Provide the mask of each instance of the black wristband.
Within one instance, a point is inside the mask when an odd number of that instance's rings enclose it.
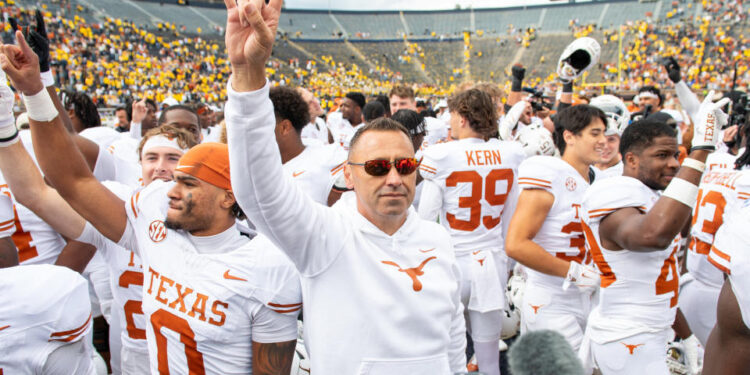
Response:
[[[504,103],[504,112],[507,113],[512,107],[512,106],[506,103]]]
[[[716,150],[716,146],[711,146],[708,145],[704,146],[695,146],[690,149],[689,153],[691,153],[694,151],[700,150],[709,151],[714,151]]]
[[[573,91],[573,85],[574,87],[573,81],[569,81],[571,82],[564,82],[562,86],[562,92],[565,93],[572,93]]]
[[[520,80],[514,77],[512,80],[512,83],[511,92],[521,92],[522,90],[522,80]]]

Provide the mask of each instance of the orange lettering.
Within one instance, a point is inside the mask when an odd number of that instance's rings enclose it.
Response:
[[[130,251],[130,260],[128,264],[129,267],[133,267],[135,266],[134,261],[134,252]]]
[[[209,323],[214,325],[217,326],[222,326],[226,320],[226,316],[224,312],[219,310],[218,311],[218,306],[223,306],[225,309],[228,308],[228,304],[217,300],[212,304],[211,312],[215,314],[220,317],[220,320],[215,320],[212,318],[209,319]]]
[[[581,208],[581,205],[579,204],[572,204],[572,206],[575,210],[576,214],[575,215],[575,219],[579,219],[579,208]]]
[[[196,312],[200,314],[198,318],[202,321],[206,321],[205,314],[206,306],[208,297],[200,293],[197,293],[196,299],[193,305],[191,310],[187,315],[191,317],[195,317]]]
[[[483,154],[479,151],[475,151],[474,150],[477,161],[477,165],[485,165],[485,163],[483,159],[482,160]]]
[[[485,163],[488,164],[493,164],[493,157],[490,151],[486,150],[483,151],[484,155]]]
[[[494,164],[501,164],[501,156],[499,151],[497,150],[491,150],[492,155],[494,160]]]
[[[154,279],[154,277],[159,278],[159,273],[155,271],[150,267],[149,266],[149,271],[151,276],[150,281],[149,287],[147,291],[148,294],[152,294],[152,287]]]
[[[184,297],[192,293],[194,291],[190,288],[185,286],[185,290],[183,294],[181,291],[182,286],[178,282],[176,285],[177,295],[177,299],[168,305],[171,308],[175,308],[179,302],[180,306],[179,311],[183,313],[186,312],[185,304],[184,301]]]
[[[167,304],[168,302],[165,297],[160,296],[162,292],[166,291],[166,287],[163,285],[166,283],[170,285],[170,286],[174,285],[174,281],[164,276],[161,276],[161,280],[155,297],[156,300],[164,304]]]
[[[476,165],[476,163],[474,159],[473,160],[473,155],[471,151],[466,151],[467,163],[469,165]]]

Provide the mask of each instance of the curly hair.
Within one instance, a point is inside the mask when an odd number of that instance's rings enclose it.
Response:
[[[176,139],[177,144],[184,149],[192,148],[198,144],[193,134],[187,130],[175,127],[171,125],[163,125],[159,127],[151,129],[142,137],[137,150],[140,160],[143,148],[148,139],[154,136],[162,135],[170,139]]]
[[[473,88],[456,93],[448,98],[448,107],[450,112],[454,112],[467,120],[471,128],[476,132],[486,137],[489,137],[497,132],[498,128],[498,117],[496,109],[491,97],[486,92]]]
[[[296,90],[288,87],[271,87],[269,95],[274,107],[274,112],[277,122],[284,120],[289,120],[295,130],[299,133],[309,122],[310,118],[308,105]]]
[[[66,110],[73,109],[76,116],[80,119],[84,129],[101,126],[101,120],[96,105],[90,97],[85,93],[75,91],[77,92],[64,92],[64,106]]]

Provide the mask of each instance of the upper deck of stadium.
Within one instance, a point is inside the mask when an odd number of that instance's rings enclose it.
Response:
[[[671,0],[610,0],[573,3],[553,3],[541,5],[487,9],[471,9],[408,11],[356,11],[283,9],[278,30],[292,40],[314,40],[329,41],[346,39],[350,41],[389,40],[401,40],[405,37],[412,40],[458,38],[466,31],[489,36],[496,35],[507,35],[509,29],[533,28],[540,34],[556,33],[568,31],[571,20],[577,20],[579,24],[595,24],[598,28],[611,29],[628,22],[646,19],[662,22],[679,22],[680,18],[702,15],[702,7]],[[125,19],[147,28],[156,28],[159,23],[168,23],[182,27],[185,33],[196,33],[200,28],[202,35],[218,34],[225,22],[226,12],[222,0],[195,1],[177,0],[71,0],[92,10],[91,19],[106,17]],[[33,5],[35,0],[21,0],[21,4]],[[675,17],[674,12],[678,7],[685,10]]]

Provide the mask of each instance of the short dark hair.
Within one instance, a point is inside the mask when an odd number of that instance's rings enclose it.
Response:
[[[123,106],[118,106],[120,107],[115,108],[115,113],[119,111],[126,111],[127,113],[127,109]]]
[[[409,132],[411,136],[425,135],[425,126],[423,117],[415,111],[407,109],[401,109],[394,113],[391,117],[391,119],[403,125]]]
[[[365,122],[369,122],[378,118],[385,116],[385,108],[380,102],[376,101],[371,101],[366,104],[363,108],[362,113],[364,117]]]
[[[647,118],[633,123],[628,126],[623,133],[620,139],[619,153],[624,157],[625,153],[632,152],[638,154],[654,143],[655,138],[662,136],[676,137],[677,133],[675,129],[663,122],[654,120]]]
[[[497,131],[498,123],[498,115],[494,104],[490,95],[483,91],[473,88],[456,93],[448,98],[448,107],[451,113],[455,113],[466,119],[473,130],[484,136],[489,137]]]
[[[640,88],[638,92],[639,92],[639,94],[643,92],[649,92],[656,95],[658,97],[659,101],[659,106],[663,105],[664,98],[660,90],[656,87],[651,85],[647,85]]]
[[[607,118],[604,112],[598,108],[587,104],[581,104],[568,107],[559,112],[553,119],[554,125],[553,140],[561,155],[565,152],[566,144],[563,134],[565,130],[569,131],[575,135],[579,135],[585,128],[589,126],[594,119],[599,118],[606,127],[607,122]]]
[[[385,110],[386,117],[389,117],[391,112],[390,104],[390,100],[388,96],[382,94],[380,95],[375,96],[375,100],[381,103],[383,106]]]
[[[279,86],[270,88],[269,96],[273,104],[274,112],[277,122],[288,120],[299,134],[304,127],[308,124],[310,120],[308,104],[304,100],[300,94],[293,88]]]
[[[351,138],[349,146],[349,153],[351,154],[362,135],[367,132],[372,131],[393,131],[402,132],[407,138],[411,140],[411,137],[408,130],[401,124],[389,118],[382,117],[372,121],[373,122],[368,123],[356,131],[353,137]]]
[[[178,105],[173,105],[163,109],[157,121],[157,126],[161,126],[165,122],[167,113],[176,110],[184,110],[189,112],[193,114],[196,119],[198,124],[200,124],[200,119],[198,115],[192,106],[185,105],[181,104],[176,104]]]
[[[362,93],[358,92],[350,92],[345,95],[345,97],[353,101],[361,108],[363,108],[366,104],[366,99],[364,95]]]

